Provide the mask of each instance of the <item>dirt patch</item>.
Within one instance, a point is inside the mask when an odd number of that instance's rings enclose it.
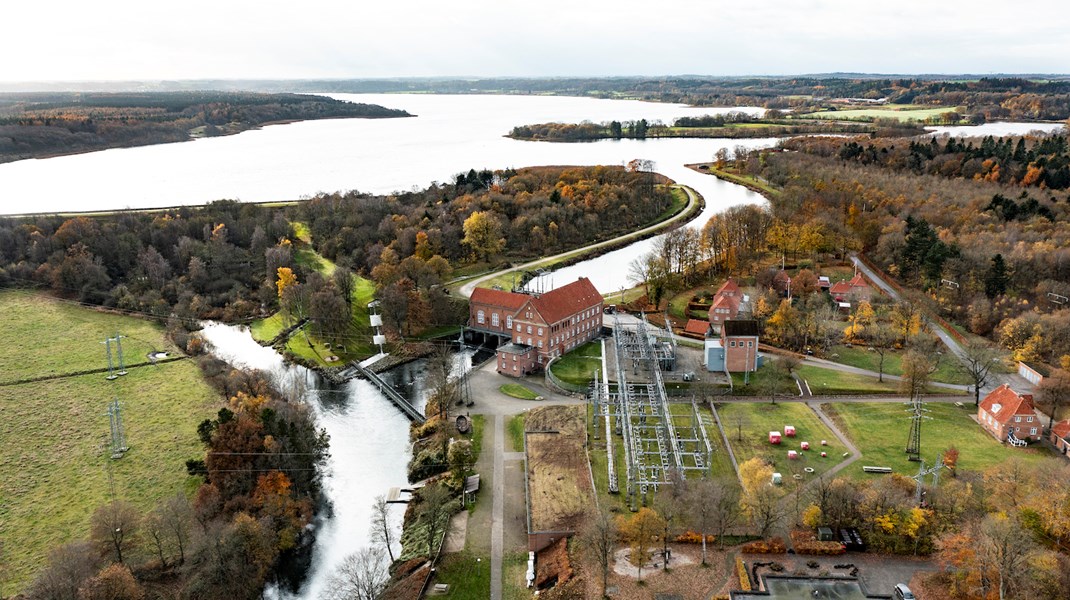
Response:
[[[614,554],[613,572],[619,575],[639,579],[639,568],[631,562],[631,548],[623,548],[617,550]],[[647,561],[643,566],[644,579],[658,573],[662,573],[663,561],[662,551],[659,547],[653,551]],[[670,545],[669,553],[670,559],[668,568],[673,569],[693,564],[697,561],[687,552],[676,553]]]
[[[643,584],[639,583],[634,575],[621,575],[611,568],[608,583],[612,591],[611,597],[615,599],[642,600],[656,600],[662,594],[677,594],[685,600],[707,600],[715,593],[727,593],[730,579],[728,565],[733,563],[727,560],[725,553],[710,549],[707,566],[701,566],[701,548],[688,544],[670,544],[672,555],[669,571],[643,569]],[[598,566],[588,558],[580,556],[573,565],[577,572],[576,580],[582,578],[587,585],[585,598],[601,598],[601,578]],[[689,564],[682,564],[686,555]]]
[[[408,561],[398,566],[394,573],[390,583],[381,597],[385,600],[418,600],[431,565],[423,558]]]
[[[532,410],[526,419],[527,459],[532,531],[573,531],[581,524],[583,513],[593,502],[590,474],[584,445],[585,431],[583,406],[547,406]]]

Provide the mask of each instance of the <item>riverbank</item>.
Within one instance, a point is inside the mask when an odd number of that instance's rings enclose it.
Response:
[[[745,176],[733,173],[726,170],[717,168],[714,163],[696,163],[684,165],[688,168],[700,173],[710,175],[727,182],[740,185],[756,193],[760,194],[768,200],[770,200],[779,195],[780,191],[767,182],[757,178],[749,178]]]

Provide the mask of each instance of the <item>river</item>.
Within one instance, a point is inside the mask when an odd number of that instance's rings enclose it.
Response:
[[[267,372],[279,390],[305,389],[304,398],[315,414],[318,423],[330,436],[330,456],[323,481],[325,495],[332,503],[332,512],[319,518],[312,564],[307,580],[297,596],[270,588],[267,595],[279,598],[320,599],[328,577],[345,556],[368,544],[372,502],[376,496],[387,493],[390,487],[406,487],[406,469],[410,454],[408,419],[371,384],[363,379],[355,379],[341,386],[332,386],[313,371],[287,362],[271,348],[262,347],[253,340],[247,328],[207,322],[202,332],[213,354],[236,367]],[[402,390],[421,411],[426,400],[422,362],[405,364],[384,374],[384,378]],[[456,353],[455,372],[460,372],[470,364],[471,352]],[[392,514],[399,532],[404,509],[398,506]]]

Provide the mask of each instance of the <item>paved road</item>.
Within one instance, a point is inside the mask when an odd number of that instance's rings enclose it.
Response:
[[[622,239],[634,236],[638,239],[649,233],[665,228],[683,219],[696,204],[699,199],[697,193],[687,186],[679,186],[687,193],[688,203],[684,209],[669,219],[661,222],[616,238],[554,255],[548,257],[544,257],[513,267],[481,276],[462,285],[459,289],[459,293],[466,298],[471,296],[475,288],[484,282],[504,274],[531,269],[541,263],[576,253],[594,250],[617,243]]]
[[[1034,386],[1016,373],[994,373],[990,375],[988,383],[982,389],[982,395],[989,392],[1002,384],[1007,384],[1017,390],[1031,390]],[[860,260],[856,255],[852,255],[851,259],[855,266],[864,273],[866,277],[877,284],[880,289],[896,300],[900,301],[901,297],[897,290],[886,281],[877,273]],[[965,351],[960,343],[939,325],[930,322],[930,329],[959,360],[964,362]]]

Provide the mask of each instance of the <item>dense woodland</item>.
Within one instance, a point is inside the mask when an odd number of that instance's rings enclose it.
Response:
[[[214,420],[206,420],[197,428],[206,448],[205,458],[187,460],[187,471],[204,479],[191,500],[183,493],[163,500],[146,515],[120,499],[98,508],[91,518],[91,539],[71,542],[55,549],[25,594],[29,600],[141,600],[145,598],[252,600],[261,597],[265,583],[274,579],[287,586],[286,573],[301,571],[298,565],[307,560],[311,538],[306,528],[320,502],[320,468],[327,456],[327,434],[319,429],[305,406],[285,401],[260,374],[236,370],[215,358],[200,357],[200,366],[207,377],[229,401]]]
[[[245,92],[152,92],[148,93],[36,93],[0,94],[0,163],[30,158],[190,140],[194,138],[231,134],[275,122],[345,117],[379,118],[412,116],[405,112],[376,105],[350,103],[325,97],[294,94],[264,94]]]
[[[385,315],[395,330],[408,334],[438,318],[449,319],[453,313],[441,292],[431,293],[458,266],[473,262],[483,264],[556,252],[625,233],[655,220],[671,206],[672,198],[646,164],[630,167],[544,168],[460,174],[454,182],[391,196],[373,196],[354,192],[322,196],[282,209],[222,200],[202,207],[75,217],[44,216],[0,218],[0,285],[45,287],[64,297],[165,319],[174,314],[175,333],[181,333],[180,323],[206,318],[236,321],[266,315],[282,303],[312,318],[323,333],[345,335],[332,326],[345,311],[351,289],[346,276],[356,271],[374,279],[391,310]],[[327,280],[296,258],[292,222],[307,222],[317,249],[341,266],[344,275]],[[301,284],[282,295],[278,269],[285,268]]]

